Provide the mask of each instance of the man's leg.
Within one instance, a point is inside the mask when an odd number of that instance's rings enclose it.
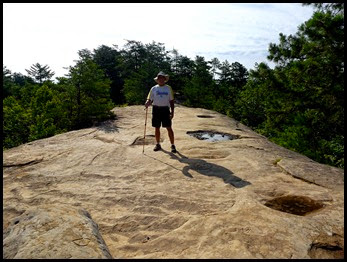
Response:
[[[153,150],[156,151],[160,150],[161,149],[160,142],[160,127],[155,127],[155,133],[156,145]]]
[[[157,151],[161,149],[160,142],[160,129],[161,123],[160,116],[160,112],[157,107],[153,106],[152,117],[152,125],[155,129],[155,133],[156,145],[154,148],[154,151]]]
[[[174,144],[174,133],[171,127],[167,127],[167,129],[170,141],[173,146]]]
[[[168,134],[170,139],[171,145],[171,152],[173,153],[177,153],[176,146],[175,148],[174,141],[174,133],[171,127],[167,127]]]
[[[159,144],[160,142],[160,127],[155,127],[155,135],[156,143]]]

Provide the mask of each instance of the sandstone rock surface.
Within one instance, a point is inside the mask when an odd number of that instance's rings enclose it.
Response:
[[[273,144],[269,140],[236,121],[218,113],[204,109],[190,108],[177,105],[173,125],[178,154],[171,153],[169,140],[165,129],[161,129],[163,151],[154,152],[154,132],[148,116],[144,155],[143,142],[145,112],[143,106],[132,106],[114,109],[118,120],[106,122],[96,127],[71,132],[32,142],[3,152],[3,258],[15,257],[26,258],[185,258],[343,258],[344,251],[344,170],[316,163],[304,156]],[[232,139],[219,141],[200,140],[190,135],[195,131],[206,131],[232,135]]]
[[[49,258],[59,258],[63,259],[72,258],[112,258],[99,232],[97,224],[91,218],[89,213],[82,209],[73,208],[69,206],[57,205],[52,205],[47,206],[43,205],[36,208],[30,208],[14,220],[4,233],[3,251],[5,259],[26,259]]]

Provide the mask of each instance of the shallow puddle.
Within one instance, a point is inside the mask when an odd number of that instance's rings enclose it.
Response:
[[[217,132],[213,131],[206,131],[200,130],[198,131],[188,131],[187,134],[196,138],[200,140],[203,140],[213,142],[231,140],[239,137],[230,134]]]

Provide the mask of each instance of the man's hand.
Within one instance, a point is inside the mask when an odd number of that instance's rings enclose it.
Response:
[[[152,103],[151,100],[147,100],[145,104],[145,107],[148,108],[151,104]]]
[[[174,116],[174,112],[171,112],[170,115],[170,119],[173,119]]]

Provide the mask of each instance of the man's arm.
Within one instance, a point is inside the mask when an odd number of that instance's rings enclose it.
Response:
[[[145,107],[148,108],[153,102],[152,98],[151,100],[152,96],[152,94],[153,86],[148,94],[147,99],[145,103]]]
[[[174,100],[170,100],[170,101],[171,115],[170,113],[171,116],[171,120],[174,116]]]

